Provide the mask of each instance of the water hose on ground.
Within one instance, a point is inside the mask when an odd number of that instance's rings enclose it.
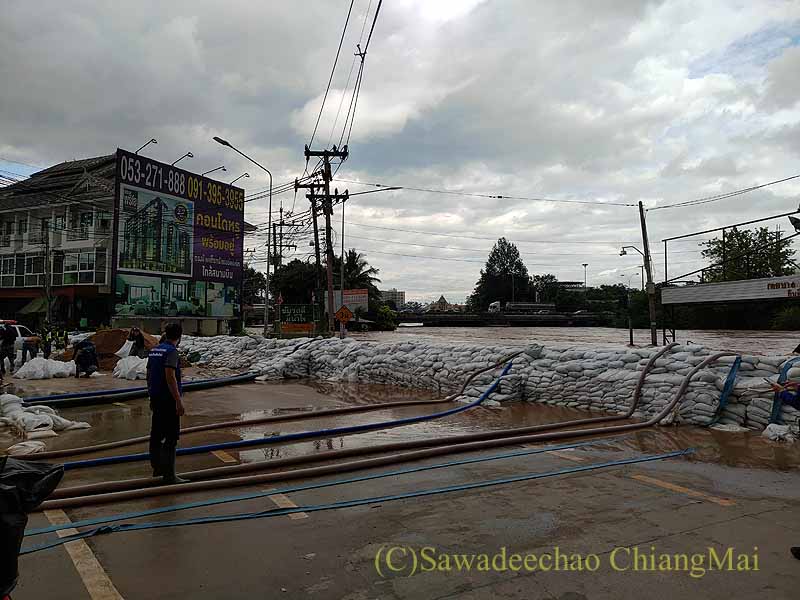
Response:
[[[425,448],[421,450],[387,456],[283,472],[247,476],[137,489],[45,501],[40,508],[44,510],[132,500],[146,497],[178,494],[204,490],[251,485],[315,476],[328,473],[338,473],[441,455],[481,450],[519,444],[525,444],[557,440],[573,437],[591,436],[632,431],[657,425],[680,402],[694,375],[709,364],[725,356],[737,356],[730,352],[721,352],[707,357],[687,374],[672,400],[657,414],[646,421],[603,427],[572,430],[523,435],[532,428],[516,428],[490,432],[481,432],[450,437],[409,441],[370,447],[349,449],[349,455],[364,455],[413,448]],[[322,460],[320,454],[294,458],[298,462],[312,462]],[[342,451],[324,453],[333,458],[342,456]],[[276,461],[270,461],[269,466],[275,466]]]
[[[26,537],[55,532],[63,529],[83,527],[102,524],[118,520],[138,518],[234,502],[257,499],[277,494],[286,494],[366,481],[463,465],[534,455],[544,453],[612,443],[621,439],[621,436],[600,440],[593,440],[560,445],[545,446],[507,453],[461,459],[444,463],[427,464],[391,471],[383,471],[350,478],[319,482],[225,497],[167,506],[117,515],[99,517],[36,529],[26,531]]]
[[[498,386],[502,377],[507,374],[513,364],[509,361],[501,374],[483,394],[474,401],[459,407],[432,414],[365,424],[318,430],[291,433],[268,437],[180,448],[176,450],[176,455],[186,455],[203,453],[215,450],[276,444],[317,438],[359,433],[418,423],[438,419],[465,411],[480,405]],[[97,466],[149,460],[150,456],[148,452],[132,454],[111,456],[63,463],[64,470],[70,470],[80,468],[88,468]]]
[[[59,396],[71,396],[55,399],[47,396],[30,398],[22,402],[24,406],[44,405],[56,408],[97,405],[144,397],[148,396],[147,387],[141,388],[121,388],[117,390],[103,390],[103,395],[95,392],[86,392],[73,396],[64,394]],[[247,373],[228,377],[187,382],[183,387],[184,391],[189,391],[207,389],[229,385],[251,382],[257,377],[257,373]]]
[[[302,412],[284,415],[264,417],[242,420],[235,420],[187,427],[180,430],[181,435],[191,433],[231,427],[240,427],[268,423],[310,419],[369,411],[395,408],[405,406],[438,404],[451,402],[463,394],[470,383],[479,375],[503,365],[506,362],[518,356],[522,352],[517,352],[503,357],[500,361],[471,373],[462,385],[458,392],[436,400],[415,400],[318,410],[311,412]],[[143,443],[149,441],[149,436],[140,436],[131,438],[82,447],[54,450],[35,454],[36,459],[49,459],[97,452]]]
[[[530,473],[509,477],[420,490],[398,494],[361,498],[324,504],[301,506],[248,513],[216,516],[209,516],[179,521],[155,522],[106,526],[64,537],[37,547],[22,549],[20,556],[100,534],[161,528],[190,525],[215,523],[273,517],[303,512],[304,513],[355,507],[413,498],[425,497],[459,491],[465,491],[562,475],[571,474],[616,466],[635,464],[684,456],[693,452],[691,448],[681,450],[657,455],[649,455],[600,463],[596,463],[541,473]],[[76,526],[70,523],[69,527]]]

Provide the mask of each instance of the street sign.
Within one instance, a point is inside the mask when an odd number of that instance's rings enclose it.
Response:
[[[346,306],[342,306],[335,314],[336,319],[341,323],[346,323],[350,321],[354,316],[353,312]]]

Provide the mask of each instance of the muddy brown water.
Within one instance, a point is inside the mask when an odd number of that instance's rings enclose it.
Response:
[[[597,327],[401,327],[392,332],[381,332],[351,333],[351,337],[361,340],[387,342],[398,342],[414,340],[442,343],[507,345],[512,346],[534,343],[564,344],[596,347],[603,346],[626,345],[628,341],[628,329]],[[703,345],[712,350],[729,350],[752,355],[789,354],[800,342],[800,332],[792,331],[695,330],[678,330],[675,337],[679,343],[691,342]],[[650,330],[635,329],[634,344],[644,347],[650,343]],[[662,333],[659,329],[658,338],[662,343]]]

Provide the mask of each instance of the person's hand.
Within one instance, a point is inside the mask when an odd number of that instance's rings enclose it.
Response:
[[[185,410],[183,404],[179,401],[176,406],[177,414],[178,416],[182,416],[185,414]]]
[[[785,387],[780,384],[776,383],[772,383],[771,386],[772,391],[776,392],[780,392],[785,391]]]

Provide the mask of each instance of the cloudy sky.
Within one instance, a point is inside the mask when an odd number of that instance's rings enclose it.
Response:
[[[337,173],[337,186],[354,192],[374,189],[353,181],[521,198],[489,198],[404,190],[355,196],[347,206],[346,245],[361,250],[380,271],[384,286],[407,290],[407,298],[463,300],[471,290],[494,239],[502,235],[517,243],[530,272],[579,281],[588,262],[588,284],[637,282],[639,255],[618,256],[621,244],[642,245],[636,208],[624,205],[645,202],[657,279],[664,279],[662,238],[792,210],[800,200],[800,178],[721,201],[681,208],[652,209],[800,174],[800,4],[796,1],[667,1],[385,0],[367,55],[348,159]],[[276,185],[290,181],[304,171],[303,147],[311,137],[350,2],[346,0],[135,2],[6,0],[0,25],[0,169],[24,175],[59,161],[136,148],[152,136],[159,140],[144,153],[168,163],[190,150],[195,158],[181,165],[198,172],[225,164],[227,181],[248,170],[252,177],[240,181],[251,194],[267,187],[266,177],[210,137],[223,136],[273,170]],[[314,143],[317,148],[338,141],[355,77],[353,53],[366,19],[363,46],[378,0],[355,0],[344,44]],[[695,242],[670,246],[670,277],[702,267]],[[274,197],[274,209],[307,210],[307,200],[289,193]],[[255,224],[267,221],[266,198],[248,203],[246,218]],[[338,246],[341,213],[334,216]],[[307,255],[307,236],[296,244]],[[587,202],[546,202],[529,198]]]

